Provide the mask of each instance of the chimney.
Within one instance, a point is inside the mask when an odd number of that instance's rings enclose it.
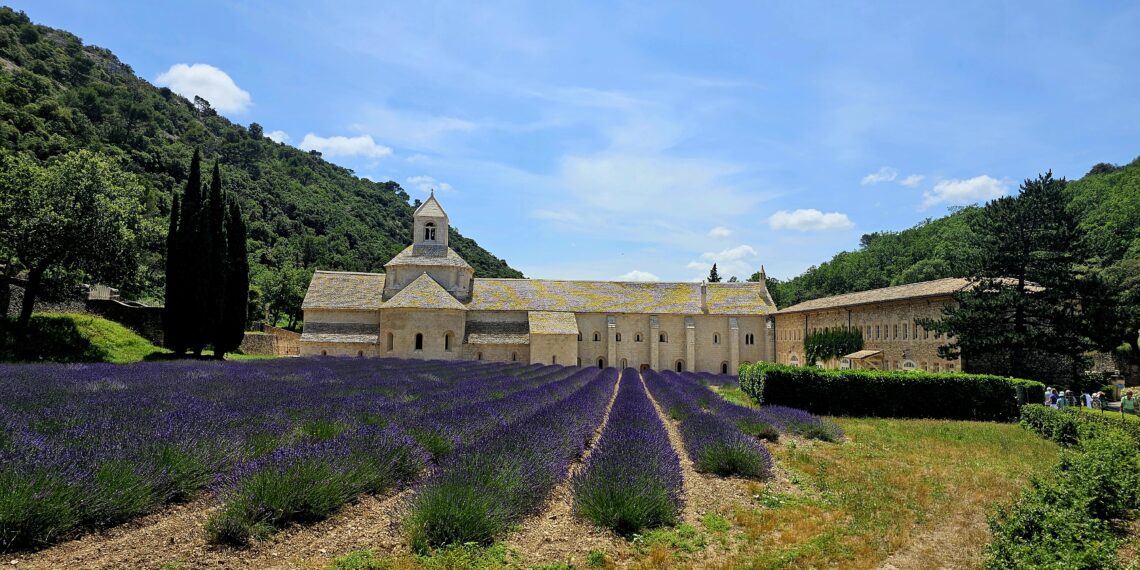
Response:
[[[700,288],[701,296],[701,309],[703,313],[708,313],[707,292],[707,283],[702,281]]]

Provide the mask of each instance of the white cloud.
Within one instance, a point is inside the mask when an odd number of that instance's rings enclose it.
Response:
[[[428,114],[408,109],[396,109],[385,106],[376,106],[367,110],[362,121],[349,127],[354,131],[370,133],[391,144],[403,149],[422,151],[441,151],[448,147],[451,136],[474,131],[481,126],[469,120],[453,117]]]
[[[882,166],[877,172],[869,174],[863,177],[861,181],[861,185],[871,185],[883,182],[887,182],[895,180],[898,175],[898,171],[892,167]]]
[[[855,227],[847,215],[839,212],[824,213],[816,209],[799,209],[790,212],[785,210],[778,211],[771,215],[768,220],[770,227],[775,230],[788,229],[804,232],[813,231],[845,230]]]
[[[406,183],[423,193],[429,193],[432,189],[444,192],[452,190],[452,186],[445,182],[441,182],[430,176],[423,175],[419,176],[414,176],[407,178]]]
[[[160,74],[156,80],[157,85],[169,87],[172,91],[191,99],[196,96],[206,99],[214,109],[223,112],[244,112],[251,104],[251,97],[248,92],[238,87],[231,77],[220,69],[208,64],[189,64],[179,63],[171,66],[167,71]]]
[[[617,277],[617,281],[640,281],[645,282],[660,281],[660,278],[656,275],[652,273],[635,269],[621,276]]]
[[[940,204],[953,205],[964,205],[998,198],[1007,194],[1008,190],[1006,183],[993,178],[987,175],[982,175],[964,180],[955,179],[939,181],[932,189],[923,194],[924,199],[921,209]]]
[[[912,174],[900,181],[900,185],[901,184],[908,187],[915,187],[925,179],[925,176],[922,175]]]
[[[732,233],[731,230],[723,226],[718,226],[711,229],[708,233],[709,237],[716,238],[725,238],[730,237]]]
[[[531,215],[536,219],[568,223],[579,223],[584,221],[582,217],[576,212],[571,210],[556,210],[540,209],[532,212]]]
[[[702,258],[716,262],[720,262],[735,261],[751,257],[755,257],[758,255],[756,250],[751,246],[742,244],[734,247],[723,250],[719,252],[707,252],[702,254]]]
[[[329,137],[321,137],[309,132],[297,147],[306,150],[316,150],[329,157],[344,156],[363,156],[373,158],[382,158],[392,154],[392,149],[376,143],[370,135],[362,135],[354,137],[337,136]]]
[[[290,136],[285,132],[281,130],[275,130],[266,134],[265,136],[278,143],[285,143],[290,140]]]

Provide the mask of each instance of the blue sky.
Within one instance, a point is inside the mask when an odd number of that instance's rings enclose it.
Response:
[[[292,145],[321,150],[326,158],[373,179],[398,181],[416,198],[433,186],[457,228],[532,278],[700,280],[714,260],[724,275],[748,276],[762,264],[776,277],[789,278],[857,244],[862,233],[905,228],[954,207],[1015,191],[1020,181],[1049,169],[1066,178],[1080,177],[1096,162],[1127,163],[1140,154],[1140,4],[1104,2],[883,2],[865,5],[834,2],[572,2],[150,2],[38,0],[13,4],[39,23],[67,29],[90,43],[111,49],[143,78],[187,94],[200,93],[235,123],[257,122]]]

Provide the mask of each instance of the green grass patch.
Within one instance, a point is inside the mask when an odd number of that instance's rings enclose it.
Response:
[[[520,567],[520,557],[517,552],[499,543],[484,548],[470,544],[437,549],[428,553],[419,555],[408,555],[378,556],[370,551],[357,551],[337,558],[326,568],[330,570],[391,570],[411,568],[417,568],[425,570],[458,570],[462,569],[485,570]]]
[[[53,362],[104,362],[120,364],[138,362],[166,352],[129,329],[115,322],[97,316],[69,313],[43,313],[33,315],[29,324],[27,340],[19,340],[16,336],[14,319],[0,319],[0,361]]]
[[[741,406],[752,408],[756,407],[755,401],[745,392],[740,388],[736,386],[725,386],[712,389],[723,398],[728,401]]]

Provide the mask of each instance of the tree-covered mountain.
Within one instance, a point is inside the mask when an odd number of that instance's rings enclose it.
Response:
[[[967,277],[975,270],[972,264],[978,258],[972,229],[984,214],[984,207],[971,206],[955,210],[945,217],[926,220],[906,230],[868,233],[862,236],[858,250],[837,253],[831,260],[810,268],[800,275],[785,281],[769,278],[769,286],[779,308],[820,297],[948,277]],[[1081,179],[1068,182],[1066,192],[1069,198],[1068,210],[1077,220],[1085,236],[1081,244],[1075,244],[1089,263],[1116,280],[1126,280],[1133,274],[1140,280],[1140,158],[1125,166],[1097,164]]]
[[[0,9],[0,152],[28,154],[43,162],[70,151],[88,149],[115,159],[124,170],[137,174],[145,184],[145,212],[155,228],[165,228],[172,196],[184,186],[194,149],[201,149],[204,168],[218,161],[228,190],[236,197],[247,220],[250,265],[254,284],[272,288],[271,280],[281,272],[321,268],[360,271],[382,271],[383,264],[409,243],[413,208],[408,195],[396,182],[373,182],[322,159],[320,152],[307,152],[267,139],[260,125],[240,126],[217,114],[204,99],[192,101],[142,79],[106,49],[87,45],[70,33],[31,23],[25,14],[4,7]],[[136,277],[118,285],[131,295],[160,299],[164,278],[164,238],[156,231],[144,248],[143,266]],[[522,277],[521,273],[451,228],[450,243],[475,269],[477,276]]]

